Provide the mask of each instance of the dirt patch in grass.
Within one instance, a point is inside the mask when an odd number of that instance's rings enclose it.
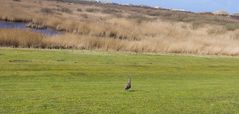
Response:
[[[14,63],[29,62],[33,62],[30,60],[9,60],[9,62]]]

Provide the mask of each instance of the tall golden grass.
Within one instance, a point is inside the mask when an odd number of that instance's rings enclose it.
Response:
[[[119,51],[142,52],[165,53],[178,53],[199,54],[222,55],[239,55],[239,30],[233,28],[233,30],[219,24],[204,23],[200,24],[190,23],[175,21],[169,21],[162,19],[147,19],[139,21],[142,17],[126,18],[133,14],[132,9],[129,11],[119,11],[126,16],[118,17],[111,14],[98,11],[96,12],[90,12],[84,11],[88,8],[93,8],[97,6],[85,6],[81,5],[81,12],[77,11],[79,5],[75,4],[70,6],[63,3],[56,3],[52,1],[43,1],[40,5],[29,0],[16,3],[12,1],[0,1],[1,5],[0,10],[0,19],[4,19],[10,21],[28,21],[54,28],[66,32],[66,34],[49,37],[44,36],[37,33],[33,33],[29,31],[0,29],[0,46],[22,47],[45,48],[70,48],[94,50],[92,49]],[[67,9],[67,12],[58,12],[62,10],[54,10],[62,6]],[[44,12],[40,12],[43,7],[48,9]],[[141,14],[137,14],[149,18],[147,15]],[[32,8],[32,10],[26,10]]]
[[[31,31],[26,31],[15,29],[0,29],[0,46],[7,47],[20,47],[35,48],[44,47],[43,42],[44,36],[38,33],[30,32]]]
[[[47,48],[65,48],[84,49],[91,50],[98,49],[96,50],[117,51],[125,51],[142,53],[142,52],[165,53],[182,53],[191,54],[224,55],[230,55],[232,56],[239,55],[239,30],[235,31],[227,31],[223,30],[220,26],[215,26],[213,27],[209,25],[203,27],[196,30],[191,29],[192,25],[184,23],[168,23],[160,21],[161,22],[153,22],[145,23],[144,28],[151,32],[144,31],[142,34],[148,33],[148,35],[139,39],[134,40],[130,39],[123,39],[108,37],[102,37],[87,35],[72,34],[70,33],[62,35],[58,35],[50,37],[45,37],[39,34],[26,31],[18,30],[12,30],[6,29],[2,30],[0,29],[0,46],[24,47]]]

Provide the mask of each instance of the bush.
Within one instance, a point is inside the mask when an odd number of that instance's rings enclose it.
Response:
[[[225,27],[227,30],[232,31],[239,29],[239,24],[226,24]]]
[[[105,8],[107,9],[102,10],[102,13],[110,14],[114,14],[122,12],[122,11],[110,8]]]
[[[89,12],[98,12],[99,10],[100,9],[92,8],[87,8],[86,11]]]
[[[47,8],[42,8],[41,11],[42,13],[49,14],[53,14],[54,13],[53,9]]]
[[[153,19],[147,17],[143,15],[137,14],[132,14],[127,17],[127,18],[136,20],[138,23],[142,23],[144,21],[149,21]]]
[[[77,9],[78,12],[82,12],[82,9],[78,8]]]
[[[12,0],[16,2],[21,2],[21,0]]]
[[[56,10],[58,11],[66,13],[72,13],[72,10],[68,8],[64,7],[60,7]]]

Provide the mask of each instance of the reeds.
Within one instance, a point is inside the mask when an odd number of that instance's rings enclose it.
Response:
[[[43,48],[44,46],[43,42],[44,36],[38,33],[33,32],[29,31],[25,31],[16,29],[0,29],[0,46],[7,47],[19,47],[36,48]]]

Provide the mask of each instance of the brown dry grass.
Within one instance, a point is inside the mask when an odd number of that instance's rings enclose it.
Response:
[[[37,48],[45,46],[43,44],[43,42],[44,36],[38,33],[31,32],[29,31],[25,31],[14,29],[0,29],[0,46],[9,47],[20,47]]]
[[[66,34],[46,38],[38,34],[24,31],[14,30],[16,34],[11,34],[10,30],[0,30],[0,41],[1,46],[26,47],[49,48],[60,48],[93,49],[120,51],[147,52],[152,52],[157,53],[161,52],[168,53],[179,53],[202,54],[225,55],[239,55],[239,31],[236,23],[239,21],[228,17],[224,17],[209,15],[197,14],[182,12],[174,12],[166,10],[157,10],[148,8],[121,6],[102,5],[92,4],[70,4],[59,2],[42,0],[40,3],[36,3],[32,0],[27,0],[20,2],[15,2],[10,0],[8,1],[0,1],[0,18],[5,20],[14,21],[28,21],[44,25],[67,32]],[[107,12],[106,9],[112,9],[114,6],[114,13]],[[88,9],[94,9],[93,12]]]

